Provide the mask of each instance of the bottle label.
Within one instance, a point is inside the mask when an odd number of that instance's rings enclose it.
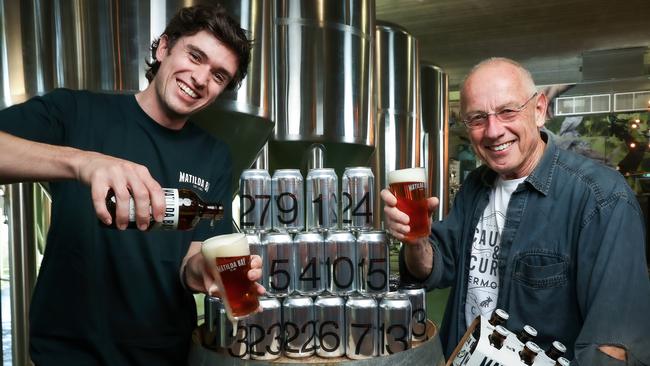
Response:
[[[165,199],[165,210],[162,223],[154,223],[152,227],[153,229],[174,230],[178,227],[179,217],[180,204],[179,199],[179,194],[177,189],[169,188],[163,188]]]
[[[178,228],[180,206],[180,202],[178,189],[170,188],[162,188],[165,199],[165,209],[162,223],[155,222],[151,215],[151,207],[150,210],[150,218],[151,224],[150,229],[174,230]],[[136,222],[135,204],[132,196],[129,201],[129,211],[128,218],[129,222],[134,223]],[[113,196],[109,199],[115,204],[117,199]],[[191,201],[187,204],[190,205]]]

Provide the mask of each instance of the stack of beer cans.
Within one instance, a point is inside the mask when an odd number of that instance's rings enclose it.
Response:
[[[240,226],[247,234],[252,254],[260,255],[264,261],[262,284],[268,291],[260,300],[263,311],[239,322],[235,331],[227,320],[221,300],[206,296],[205,305],[207,336],[203,345],[234,357],[261,360],[273,360],[283,356],[293,358],[309,357],[362,359],[404,351],[427,339],[426,326],[425,291],[416,287],[389,292],[389,240],[385,232],[373,228],[374,176],[369,167],[345,168],[339,193],[337,173],[332,169],[314,169],[309,171],[305,183],[298,169],[283,169],[275,171],[272,178],[266,170],[254,169],[243,171],[240,181]]]

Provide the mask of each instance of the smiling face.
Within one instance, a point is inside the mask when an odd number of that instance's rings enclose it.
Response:
[[[533,170],[543,154],[545,145],[538,130],[543,126],[547,102],[546,97],[541,94],[532,99],[513,121],[501,122],[494,115],[490,115],[485,125],[475,129],[468,129],[468,134],[475,151],[487,165],[505,179],[514,179],[528,176]],[[464,84],[461,94],[461,112],[463,117],[477,113],[491,113],[509,108],[517,109],[536,92],[533,82],[523,71],[513,64],[498,60],[482,64],[469,75]]]
[[[155,58],[160,62],[160,67],[149,87],[138,96],[138,101],[145,111],[155,120],[165,127],[176,129],[182,128],[189,116],[210,105],[227,86],[237,71],[239,65],[237,56],[213,35],[206,31],[200,31],[194,35],[184,36],[178,39],[170,49],[169,40],[166,36],[161,37]]]

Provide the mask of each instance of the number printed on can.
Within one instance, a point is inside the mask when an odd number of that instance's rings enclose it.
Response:
[[[359,230],[369,230],[373,228],[374,179],[374,176],[371,169],[367,167],[350,167],[345,169],[342,179],[342,198],[341,202],[342,206],[342,227]]]
[[[273,203],[274,207],[273,226],[277,231],[298,232],[304,229],[304,188],[302,175],[298,169],[280,169],[275,171],[272,180]]]
[[[268,172],[262,169],[248,169],[243,171],[240,177],[240,224],[243,230],[247,232],[265,232],[270,230],[272,226],[271,213],[271,178]]]

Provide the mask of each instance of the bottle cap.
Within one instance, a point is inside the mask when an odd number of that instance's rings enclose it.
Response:
[[[504,327],[500,325],[498,325],[495,327],[495,331],[505,338],[506,337],[507,337],[510,332]]]
[[[524,331],[530,335],[530,336],[535,337],[537,336],[537,332],[536,329],[529,325],[525,325],[523,328]]]
[[[526,342],[525,347],[529,349],[532,352],[536,354],[539,354],[541,350],[539,346],[535,343],[531,341],[527,341],[529,342]]]
[[[552,348],[553,347],[562,353],[564,353],[566,352],[566,348],[562,343],[558,341],[554,341],[552,344]]]
[[[569,366],[570,362],[566,358],[562,357],[559,357],[556,362],[557,365],[564,366]]]
[[[503,319],[504,320],[508,320],[509,316],[509,314],[505,311],[501,309],[496,309],[495,311],[496,315]]]

